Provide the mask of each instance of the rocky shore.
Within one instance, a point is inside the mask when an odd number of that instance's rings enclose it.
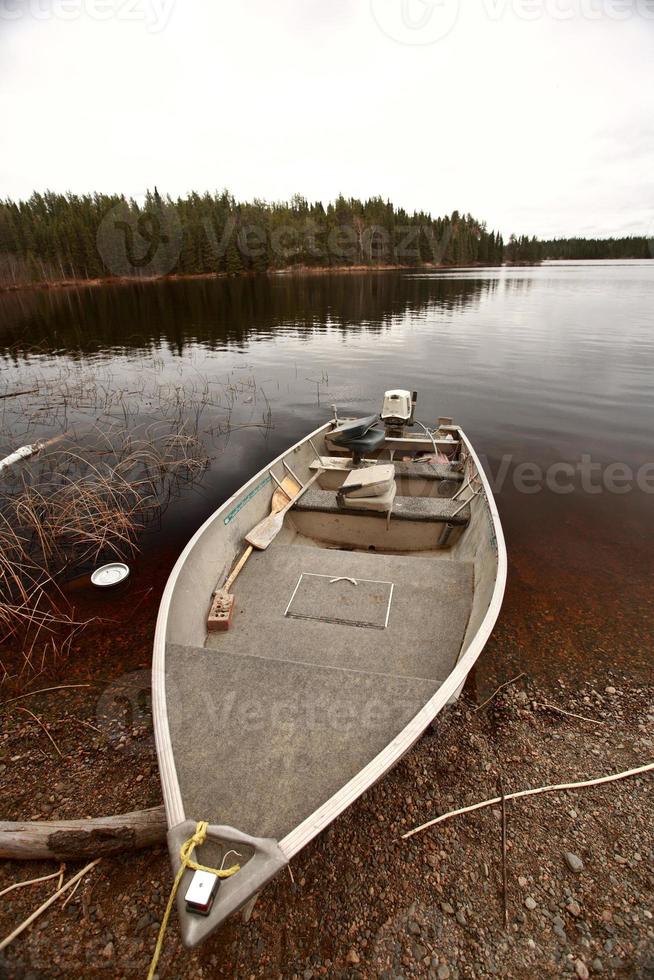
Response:
[[[615,674],[575,691],[562,685],[539,691],[525,676],[501,691],[481,710],[465,692],[386,779],[375,786],[293,861],[289,872],[268,885],[247,925],[234,920],[195,952],[183,949],[173,915],[159,967],[160,978],[259,977],[428,978],[654,976],[654,805],[651,773],[606,785],[506,802],[506,925],[500,806],[452,818],[404,842],[402,834],[435,816],[504,792],[607,775],[650,762],[654,757],[654,701],[651,689]],[[93,689],[77,689],[39,696],[0,707],[0,787],[3,819],[60,819],[125,811],[161,802],[148,714],[127,728],[105,720]],[[9,978],[145,976],[172,880],[165,849],[158,849],[101,860],[65,906],[59,901],[0,955],[0,976]],[[0,938],[6,935],[52,893],[56,880],[14,890],[0,902]],[[0,891],[16,881],[53,873],[56,863],[0,862]],[[16,708],[24,704],[49,728],[61,757],[30,717]],[[68,864],[66,878],[82,866]]]

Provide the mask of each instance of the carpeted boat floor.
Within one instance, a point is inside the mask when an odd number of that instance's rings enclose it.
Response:
[[[237,607],[229,632],[209,635],[205,649],[168,644],[166,654],[166,697],[171,741],[187,818],[231,825],[254,835],[282,838],[346,783],[395,737],[439,687],[456,663],[472,600],[472,566],[444,559],[359,553],[277,543],[265,552],[253,554],[234,586]],[[288,604],[301,618],[285,616]]]
[[[291,544],[276,544],[264,552],[254,552],[233,587],[236,602],[232,626],[228,632],[209,634],[205,646],[218,650],[399,675],[443,680],[451,670],[459,651],[472,600],[473,564],[455,562],[448,559],[361,553]],[[348,592],[355,606],[361,606],[361,621],[372,621],[366,601],[370,590],[362,583],[369,581],[393,583],[387,629],[370,629],[316,620],[294,619],[284,615],[301,575],[326,575],[323,603],[316,597],[316,615],[338,619]],[[332,578],[351,578],[361,584],[331,583]],[[329,593],[336,592],[330,608]]]

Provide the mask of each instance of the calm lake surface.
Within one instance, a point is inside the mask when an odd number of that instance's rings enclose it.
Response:
[[[266,462],[330,416],[333,402],[341,413],[368,414],[379,410],[384,389],[403,387],[419,390],[417,418],[426,423],[448,414],[465,427],[492,478],[509,549],[509,583],[500,622],[472,681],[481,691],[521,671],[548,681],[628,675],[647,681],[652,676],[654,499],[654,350],[654,262],[553,263],[537,268],[474,269],[445,272],[282,276],[228,280],[200,280],[5,294],[0,297],[1,392],[37,389],[32,394],[1,400],[0,453],[72,426],[84,446],[122,415],[131,426],[156,423],[162,408],[151,392],[164,387],[166,411],[174,401],[200,435],[212,461],[200,482],[180,486],[157,527],[147,532],[130,586],[140,594],[151,580],[158,591],[144,614],[154,619],[159,591],[176,553],[206,516]],[[105,411],[98,411],[99,397],[71,400],[66,392],[89,376],[105,393]],[[48,380],[62,387],[61,403],[47,407],[38,394]],[[123,391],[119,406],[111,402],[110,391]]]

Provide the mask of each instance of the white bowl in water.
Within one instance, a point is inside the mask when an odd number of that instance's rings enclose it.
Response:
[[[126,564],[119,562],[114,562],[102,566],[94,571],[91,576],[91,581],[94,586],[104,588],[113,587],[120,584],[126,580],[130,573],[130,569]]]

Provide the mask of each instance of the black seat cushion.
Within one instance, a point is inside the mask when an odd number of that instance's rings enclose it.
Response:
[[[378,415],[371,416],[354,420],[332,431],[330,434],[331,439],[337,444],[350,445],[352,440],[363,436],[380,420]]]
[[[359,453],[372,452],[379,448],[385,441],[385,431],[375,429],[371,429],[359,438],[352,438],[340,443],[354,452]]]

